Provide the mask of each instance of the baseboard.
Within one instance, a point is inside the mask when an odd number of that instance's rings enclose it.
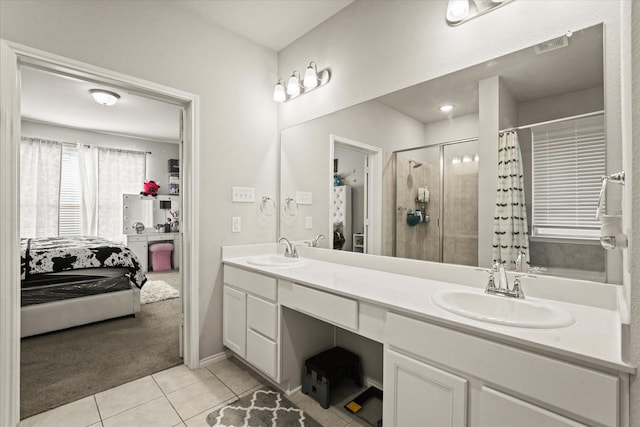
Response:
[[[365,386],[366,386],[368,387],[373,386],[381,390],[383,390],[382,384],[377,381],[374,380],[369,377],[364,377],[363,381]]]
[[[218,353],[200,360],[199,364],[200,366],[204,366],[207,364],[215,363],[226,359],[230,357],[230,353],[228,351],[225,351]]]

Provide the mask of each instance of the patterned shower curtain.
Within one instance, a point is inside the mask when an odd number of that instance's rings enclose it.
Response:
[[[529,264],[529,246],[527,216],[525,202],[523,174],[521,153],[517,134],[514,130],[500,135],[498,155],[498,185],[496,197],[496,205],[494,218],[493,255],[493,262],[500,261],[506,268],[515,270],[517,258],[520,252],[524,252],[525,271]]]

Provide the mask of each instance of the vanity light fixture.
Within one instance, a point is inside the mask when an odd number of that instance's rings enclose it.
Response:
[[[465,163],[470,162],[472,161],[472,157],[469,155],[465,154],[462,158],[462,162]]]
[[[288,81],[287,88],[287,94],[293,97],[297,96],[301,93],[301,89],[299,73],[296,71],[294,71]]]
[[[479,155],[477,154],[475,154],[474,159],[474,161],[477,161],[475,162],[479,161]]]
[[[446,21],[451,26],[456,26],[482,15],[492,11],[509,3],[515,0],[448,0],[448,4],[446,14]]]
[[[453,110],[455,108],[454,105],[450,104],[443,104],[445,105],[441,105],[439,108],[441,112],[449,112]]]
[[[456,156],[454,156],[451,161],[452,164],[459,164],[461,161],[460,157]]]
[[[109,106],[113,105],[120,99],[120,95],[116,93],[109,91],[101,89],[91,89],[89,91],[96,102],[102,105]]]
[[[302,80],[299,72],[294,71],[288,80],[286,86],[282,79],[279,79],[274,89],[273,98],[275,102],[285,102],[292,99],[309,92],[328,83],[331,78],[331,74],[328,68],[318,71],[316,63],[312,61],[306,69]]]

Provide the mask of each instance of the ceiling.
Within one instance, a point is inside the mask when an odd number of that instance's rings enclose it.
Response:
[[[520,103],[603,85],[603,42],[602,25],[574,32],[568,39],[568,46],[538,54],[533,46],[493,60],[380,97],[378,101],[424,123],[429,123],[449,117],[455,117],[479,112],[478,81],[499,75],[516,103]],[[439,111],[439,105],[452,104],[456,107],[452,112],[445,114]]]
[[[350,4],[354,0],[214,0],[183,0],[178,3],[191,11],[218,25],[277,52],[299,38],[324,21]]]
[[[179,143],[180,107],[170,104],[129,93],[125,91],[23,66],[22,73],[21,106],[23,119],[88,130],[131,136],[165,142]],[[203,0],[183,0],[175,3],[214,23],[275,51],[279,51],[351,3],[353,0]],[[115,105],[110,107],[97,104],[89,94],[89,90],[95,88],[105,89],[118,93],[121,97]]]

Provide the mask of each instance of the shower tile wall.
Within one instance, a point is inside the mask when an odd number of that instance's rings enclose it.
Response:
[[[434,154],[431,161],[420,159],[422,166],[414,168],[408,164],[411,157],[401,154],[397,154],[396,165],[396,256],[400,257],[439,262],[439,232],[437,224],[440,208],[439,161],[437,157],[437,148],[432,148]],[[426,206],[426,211],[432,220],[428,223],[420,223],[415,226],[408,226],[407,221],[407,210],[422,209],[422,206]],[[416,202],[418,191],[420,186],[429,188],[430,194],[430,202],[426,204]]]
[[[457,264],[478,266],[478,161],[453,164],[445,159],[444,166],[444,201],[445,205],[443,223],[444,230],[443,247],[443,262]]]

